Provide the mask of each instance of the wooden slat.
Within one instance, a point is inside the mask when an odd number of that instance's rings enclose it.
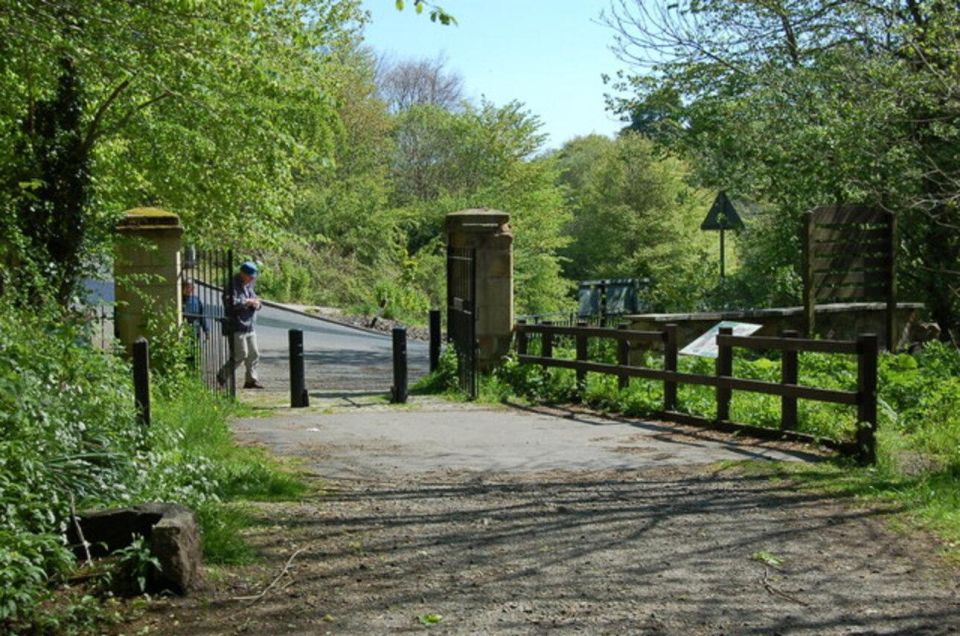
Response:
[[[627,376],[662,381],[675,381],[698,385],[715,386],[717,379],[713,376],[672,372],[644,367],[626,366],[619,366],[614,364],[594,362],[583,362],[575,360],[528,356],[517,356],[520,363],[564,368],[585,370],[585,371]]]
[[[857,354],[857,341],[841,340],[818,340],[762,336],[718,336],[718,343],[736,347],[760,350],[772,350],[848,354]]]
[[[879,256],[889,254],[891,248],[889,242],[852,243],[816,243],[813,247],[813,254],[814,258],[825,256],[831,257],[842,256],[846,256],[852,258],[859,256],[864,256],[875,255]]]
[[[812,258],[810,263],[811,271],[815,273],[827,271],[871,269],[880,269],[889,267],[891,260],[888,255],[882,256],[854,256],[847,258],[842,256],[822,257],[816,257]]]
[[[890,243],[891,233],[889,225],[885,227],[866,229],[851,225],[846,226],[829,226],[825,227],[813,226],[813,240],[819,244],[828,243],[875,242]]]
[[[870,302],[881,302],[886,298],[886,287],[824,287],[816,290],[816,297],[818,301],[841,302],[851,302],[855,301]]]
[[[888,223],[891,213],[873,207],[858,205],[842,205],[840,206],[822,206],[813,210],[813,222],[817,224],[876,223]]]
[[[582,335],[588,337],[599,337],[620,340],[644,342],[659,342],[663,340],[663,333],[659,331],[637,331],[599,327],[568,327],[553,325],[541,325],[517,324],[515,328],[517,332],[550,334],[556,336],[573,336]]]
[[[855,405],[858,401],[858,394],[854,392],[823,389],[811,387],[721,376],[710,376],[630,366],[622,367],[614,364],[547,358],[536,356],[518,356],[519,363],[532,364],[616,375],[618,374],[655,380],[671,380],[680,383],[719,387],[734,390],[740,390],[826,402]]]
[[[825,402],[853,405],[858,404],[858,396],[857,392],[823,389],[798,385],[784,384],[755,380],[725,377],[716,378],[718,386],[726,387],[733,390],[739,390]]]
[[[815,287],[838,287],[856,285],[870,287],[881,287],[886,290],[887,282],[887,273],[882,270],[869,270],[851,271],[822,272],[813,273],[813,283]]]

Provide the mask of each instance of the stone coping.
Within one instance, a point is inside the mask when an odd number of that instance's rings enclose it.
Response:
[[[124,217],[117,225],[118,231],[160,230],[170,230],[182,232],[183,228],[180,223],[180,217],[176,214],[156,207],[141,207],[127,210]]]
[[[509,222],[510,216],[508,213],[498,210],[487,208],[477,208],[473,209],[467,209],[446,214],[447,228],[458,227],[468,231],[471,228],[496,228]]]
[[[735,310],[716,312],[684,313],[654,313],[626,315],[622,318],[633,320],[648,320],[656,322],[687,321],[696,320],[710,321],[733,320],[751,318],[761,318],[803,316],[804,306],[793,307]],[[881,311],[886,309],[886,303],[878,302],[870,303],[840,303],[820,304],[815,307],[816,314],[841,313],[855,311]],[[897,310],[919,310],[924,308],[924,303],[897,303]]]

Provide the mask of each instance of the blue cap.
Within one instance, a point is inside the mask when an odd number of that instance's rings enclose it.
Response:
[[[258,272],[258,268],[256,264],[252,261],[248,261],[243,263],[240,267],[240,271],[250,276],[255,276]]]

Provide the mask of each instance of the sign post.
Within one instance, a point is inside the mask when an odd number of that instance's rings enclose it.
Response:
[[[736,208],[733,203],[724,191],[720,191],[701,225],[701,231],[719,231],[720,237],[720,274],[721,282],[725,277],[725,229],[742,229],[744,224]]]

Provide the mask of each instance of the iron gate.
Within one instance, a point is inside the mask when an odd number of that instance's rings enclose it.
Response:
[[[447,256],[447,314],[448,338],[453,344],[457,355],[459,386],[472,399],[477,397],[477,380],[476,303],[476,256],[475,249],[448,247]]]
[[[228,335],[223,302],[223,290],[228,289],[233,273],[233,253],[231,249],[209,250],[199,250],[191,247],[186,249],[182,276],[184,283],[192,282],[195,301],[190,301],[184,296],[183,314],[188,340],[189,353],[188,357],[189,363],[203,383],[212,390],[235,398],[236,392],[234,373],[227,373],[224,385],[218,381],[218,372],[233,356],[233,339]]]

